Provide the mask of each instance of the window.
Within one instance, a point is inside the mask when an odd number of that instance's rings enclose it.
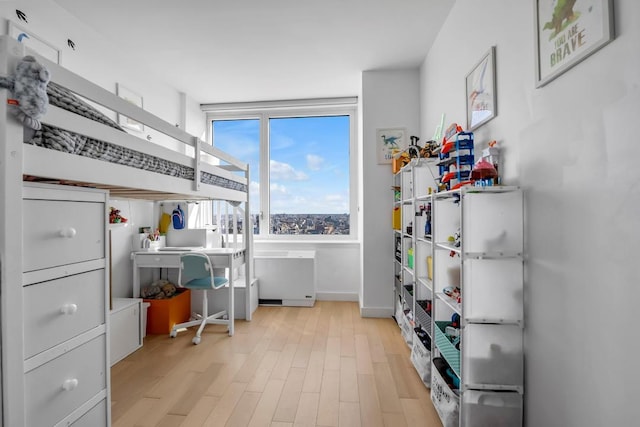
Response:
[[[213,145],[250,164],[250,210],[253,221],[254,234],[261,237],[298,236],[305,240],[313,237],[342,239],[356,237],[356,208],[355,103],[355,99],[341,100],[337,104],[325,101],[315,105],[307,103],[291,106],[280,103],[238,104],[221,106],[211,105],[202,107],[207,111]]]
[[[259,233],[260,193],[259,195],[260,173],[260,120],[253,118],[248,118],[244,119],[224,120],[216,120],[212,122],[212,135],[215,135],[215,146],[235,157],[248,164],[250,173],[249,200],[250,212],[254,225],[254,234]]]

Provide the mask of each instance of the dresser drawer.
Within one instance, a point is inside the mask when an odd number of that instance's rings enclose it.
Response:
[[[49,200],[24,199],[23,271],[25,272],[62,265],[103,258],[105,257],[105,237],[106,211],[104,203],[92,202]]]
[[[106,364],[106,336],[103,334],[59,357],[25,374],[25,413],[27,426],[49,426],[54,424],[65,417],[85,402],[105,388],[108,374]]]
[[[29,358],[40,352],[100,325],[105,323],[105,269],[100,269],[61,278],[24,287],[24,315],[24,344],[25,358]]]
[[[106,400],[104,399],[86,413],[81,417],[71,424],[74,427],[94,427],[107,426],[107,407]]]

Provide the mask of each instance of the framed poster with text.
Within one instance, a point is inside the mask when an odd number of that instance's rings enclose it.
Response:
[[[536,45],[536,87],[542,87],[614,39],[613,11],[612,0],[534,0],[535,5]]]

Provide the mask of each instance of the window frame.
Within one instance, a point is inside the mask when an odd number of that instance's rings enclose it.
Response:
[[[202,109],[206,114],[206,133],[207,141],[213,144],[213,122],[221,120],[234,120],[255,119],[259,120],[260,136],[260,174],[259,178],[260,186],[260,221],[266,224],[270,224],[270,172],[269,119],[333,116],[349,116],[349,235],[306,235],[270,234],[270,226],[260,228],[259,234],[253,235],[255,240],[285,241],[284,240],[328,242],[349,241],[357,241],[359,237],[358,210],[358,178],[357,109],[357,97],[341,98],[285,101],[276,101],[224,104],[202,104]]]

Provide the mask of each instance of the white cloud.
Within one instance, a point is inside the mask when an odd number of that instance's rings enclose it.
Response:
[[[303,181],[308,179],[308,177],[305,173],[298,171],[288,163],[284,163],[273,160],[270,160],[270,176],[272,180],[295,181]]]
[[[317,171],[321,169],[324,163],[324,159],[323,157],[311,154],[308,154],[306,157],[307,162],[307,166],[310,170]]]
[[[293,138],[283,135],[272,133],[270,139],[270,147],[272,151],[287,149],[291,147],[295,146],[295,142]]]
[[[286,186],[279,184],[275,183],[271,183],[273,184],[270,184],[270,191],[271,195],[288,195],[288,191]]]
[[[259,195],[260,188],[260,184],[259,183],[255,181],[251,181],[249,186],[249,190],[251,195]]]

